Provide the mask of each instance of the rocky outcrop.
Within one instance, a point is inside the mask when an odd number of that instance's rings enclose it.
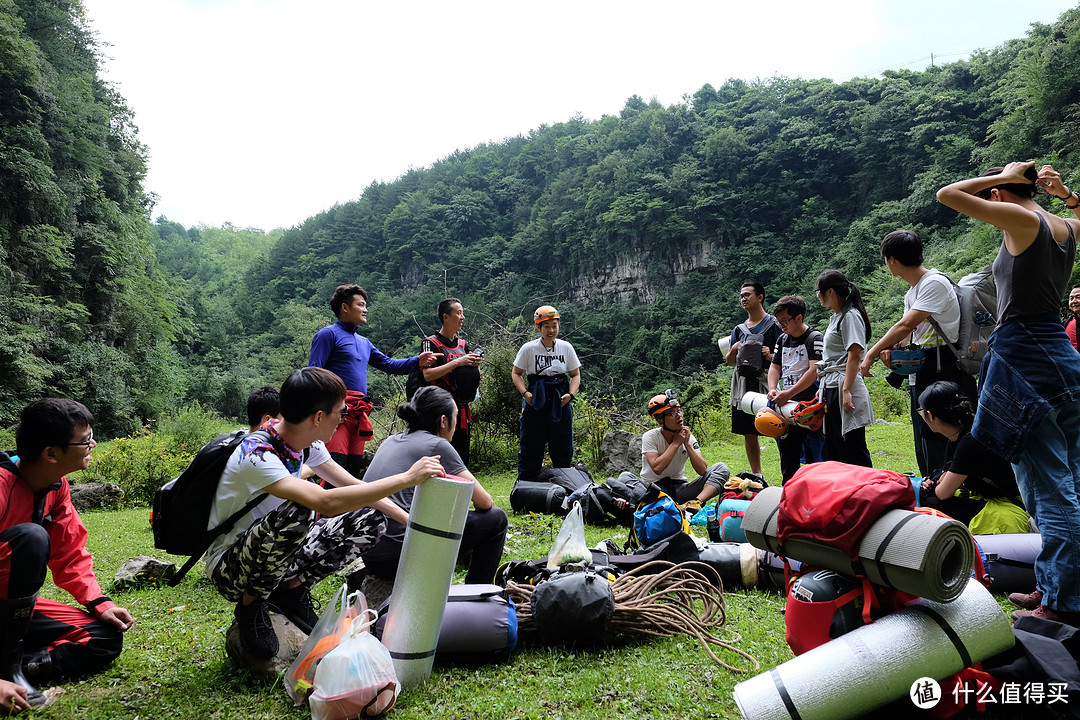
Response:
[[[712,272],[720,270],[722,253],[719,244],[711,241],[691,240],[674,247],[641,248],[632,243],[622,244],[612,248],[605,261],[581,268],[569,280],[569,295],[571,299],[591,305],[614,302],[634,304],[653,303],[663,287],[678,282],[692,270]]]

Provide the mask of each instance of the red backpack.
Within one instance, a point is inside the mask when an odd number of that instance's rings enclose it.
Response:
[[[910,478],[897,472],[851,465],[833,460],[803,466],[783,487],[777,518],[777,534],[780,547],[790,538],[799,537],[821,542],[843,551],[848,557],[857,558],[859,543],[867,530],[884,512],[895,508],[913,510],[915,506],[915,494]]]

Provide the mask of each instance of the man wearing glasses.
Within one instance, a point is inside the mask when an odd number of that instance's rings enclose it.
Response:
[[[749,281],[742,284],[739,296],[741,306],[747,313],[747,320],[734,328],[730,340],[730,347],[725,359],[726,365],[735,365],[740,344],[750,336],[760,336],[762,357],[761,372],[757,377],[746,377],[737,370],[733,373],[730,397],[732,419],[731,426],[732,433],[744,436],[744,447],[751,472],[761,477],[761,454],[758,431],[755,426],[755,416],[741,411],[741,401],[746,392],[765,393],[769,366],[772,361],[772,351],[781,333],[777,320],[764,310],[765,288],[759,281]]]
[[[404,488],[414,486],[434,475],[444,474],[438,457],[420,458],[405,472],[367,483],[357,479],[332,460],[326,446],[349,411],[345,401],[347,388],[339,377],[324,368],[308,367],[294,371],[280,388],[280,422],[263,425],[260,432],[247,436],[233,452],[219,481],[209,525],[214,528],[255,501],[230,530],[213,541],[203,558],[208,578],[223,597],[237,604],[234,611],[241,647],[256,658],[269,658],[277,655],[280,645],[269,616],[270,609],[281,613],[307,634],[318,620],[308,591],[319,581],[353,562],[379,539],[386,527],[385,516],[407,525],[408,515],[386,497]],[[300,478],[305,463],[330,485],[326,487]]]
[[[85,406],[69,399],[47,398],[28,405],[20,414],[15,453],[0,453],[0,598],[0,706],[0,711],[12,714],[44,705],[48,698],[34,686],[104,670],[122,651],[122,634],[133,625],[132,615],[104,595],[94,573],[91,557],[86,548],[87,531],[72,503],[66,474],[87,468],[96,443],[93,436],[93,416]],[[85,607],[86,611],[37,596],[49,569],[56,585]]]
[[[686,510],[693,512],[701,509],[703,503],[718,495],[730,477],[730,470],[721,462],[708,466],[701,453],[699,443],[684,423],[682,410],[674,391],[669,389],[665,393],[654,396],[648,403],[648,412],[658,422],[658,426],[642,434],[642,464],[641,477],[648,483],[655,483]],[[685,466],[688,460],[698,476],[692,483],[685,476]]]

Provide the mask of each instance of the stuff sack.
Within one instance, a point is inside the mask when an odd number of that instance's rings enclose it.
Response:
[[[968,375],[978,375],[987,352],[989,340],[997,325],[997,307],[996,286],[991,267],[989,266],[979,271],[965,276],[957,283],[952,283],[957,296],[960,308],[960,323],[957,343],[948,343],[957,357],[957,366]],[[942,338],[947,338],[932,316],[927,319]]]
[[[369,609],[350,622],[350,626],[337,646],[323,657],[316,667],[312,692],[309,701],[313,720],[347,720],[360,717],[374,717],[394,707],[400,687],[389,651],[367,629],[377,620],[375,611]]]
[[[777,512],[777,537],[780,547],[791,537],[801,537],[821,542],[839,550],[849,557],[857,557],[859,542],[869,527],[886,511],[894,508],[912,510],[915,506],[915,493],[908,476],[888,470],[862,467],[834,461],[803,465],[783,487]]]
[[[720,536],[725,542],[747,543],[747,538],[741,527],[742,522],[746,509],[750,504],[750,500],[724,499],[718,503],[717,512]]]
[[[436,648],[436,661],[501,660],[507,658],[517,646],[518,630],[516,607],[504,588],[491,584],[463,584],[450,587]],[[389,597],[380,608],[375,634],[381,637],[391,599]]]
[[[544,468],[537,477],[535,481],[555,484],[565,488],[568,494],[572,493],[583,485],[590,484],[594,481],[583,464],[574,467],[560,468]]]
[[[567,492],[564,487],[546,482],[541,482],[518,480],[514,485],[509,496],[511,506],[514,512],[521,513],[533,512],[537,513],[563,515],[566,513],[566,502]]]
[[[215,528],[208,528],[211,510],[221,476],[232,453],[245,437],[254,436],[270,441],[270,434],[260,431],[250,434],[243,430],[222,433],[201,448],[186,469],[177,477],[159,488],[155,494],[152,512],[154,547],[171,554],[192,556],[170,581],[170,586],[176,586],[215,539],[230,530],[239,519],[267,497],[267,492],[254,497],[239,510]]]
[[[764,370],[764,360],[762,352],[764,341],[764,335],[757,333],[750,333],[742,337],[737,350],[735,363],[737,372],[742,376],[748,378],[759,378]]]
[[[671,497],[662,492],[656,485],[652,484],[646,497],[642,500],[634,514],[634,519],[626,547],[633,549],[640,547],[648,548],[666,539],[679,532],[683,532],[689,535],[689,523],[684,514]]]
[[[585,644],[606,642],[610,635],[610,622],[614,611],[615,601],[610,581],[592,571],[559,574],[537,584],[531,596],[530,607],[539,637],[546,643]]]

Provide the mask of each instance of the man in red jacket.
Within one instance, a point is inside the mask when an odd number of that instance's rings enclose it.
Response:
[[[0,702],[0,711],[13,713],[45,704],[46,698],[34,685],[103,670],[122,650],[122,634],[134,624],[130,613],[102,593],[86,545],[87,531],[72,504],[66,474],[88,467],[94,445],[92,415],[86,407],[72,400],[49,398],[31,404],[22,411],[16,431],[16,454],[0,453],[0,578]],[[87,611],[57,602],[36,597],[46,578],[46,569],[51,570],[55,584],[72,595]]]

